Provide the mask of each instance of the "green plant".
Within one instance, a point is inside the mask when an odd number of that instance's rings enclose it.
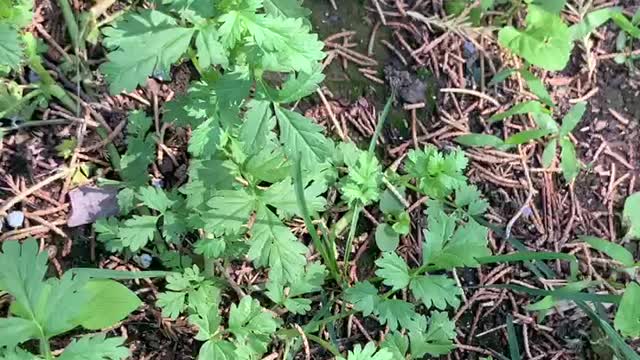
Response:
[[[542,158],[543,167],[550,167],[556,158],[558,145],[561,149],[560,164],[566,182],[574,181],[580,170],[580,165],[575,148],[569,136],[574,129],[581,120],[586,110],[587,105],[583,102],[575,104],[562,119],[562,124],[558,125],[544,105],[537,101],[530,101],[518,104],[505,112],[492,116],[489,121],[493,122],[500,121],[513,116],[530,114],[537,126],[533,129],[520,132],[510,136],[504,140],[492,135],[476,134],[463,135],[456,138],[457,142],[469,146],[492,146],[503,149],[507,149],[536,140],[544,138],[548,139]]]
[[[87,275],[68,272],[60,279],[52,278],[44,279],[47,268],[47,253],[38,253],[38,243],[33,239],[28,239],[22,245],[17,242],[5,242],[0,253],[0,290],[5,291],[13,297],[9,310],[10,316],[0,319],[0,355],[7,359],[23,358],[30,359],[35,357],[16,346],[34,338],[39,343],[40,355],[43,359],[53,359],[49,342],[54,337],[61,335],[79,327],[90,330],[97,330],[111,326],[126,317],[140,305],[140,301],[136,295],[124,286],[112,280],[92,279]],[[123,346],[123,338],[107,338],[102,334],[96,335],[85,335],[69,344],[57,359],[64,360],[74,360],[85,359],[90,352],[95,359],[121,360],[129,357],[129,350]]]

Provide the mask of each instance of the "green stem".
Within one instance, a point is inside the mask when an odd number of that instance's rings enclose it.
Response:
[[[54,359],[51,353],[49,342],[48,338],[42,333],[41,334],[39,343],[40,347],[40,354],[44,356],[46,360],[52,360]]]
[[[361,210],[360,205],[356,205],[353,214],[351,221],[351,225],[345,249],[344,262],[344,269],[346,274],[348,271],[349,263],[349,259],[352,247],[352,244],[354,239],[358,221]]]
[[[78,25],[76,21],[75,16],[68,0],[59,0],[58,2],[64,19],[66,24],[69,35],[77,56],[79,50],[84,49],[84,43],[81,43],[79,33]]]
[[[316,343],[322,347],[336,357],[342,356],[341,355],[341,354],[338,349],[337,349],[332,345],[326,341],[315,335],[310,334],[306,334],[306,337],[310,340]]]
[[[380,135],[385,121],[390,111],[393,100],[395,97],[395,91],[393,91],[390,97],[389,97],[377,124],[375,130],[374,135],[371,139],[371,141],[368,149],[369,153],[373,153],[375,149],[377,143],[377,139],[378,139]]]

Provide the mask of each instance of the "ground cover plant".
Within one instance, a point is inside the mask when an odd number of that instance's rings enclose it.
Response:
[[[638,358],[640,326],[637,242],[640,237],[640,193],[634,191],[638,162],[635,87],[639,8],[594,1],[447,1],[304,2],[296,0],[99,1],[94,4],[21,0],[0,0],[0,97],[2,178],[0,280],[0,359],[372,359],[379,360],[439,358],[500,359]],[[611,85],[604,64],[622,73]],[[353,16],[372,26],[358,28]]]

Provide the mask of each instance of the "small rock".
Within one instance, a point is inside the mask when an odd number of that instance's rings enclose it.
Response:
[[[22,226],[24,222],[24,217],[25,219],[24,213],[21,211],[13,211],[8,214],[6,218],[7,222],[8,225],[13,228],[18,228]]]
[[[146,269],[150,267],[152,263],[153,257],[148,254],[142,254],[139,256],[134,256],[133,258],[134,260],[141,268]]]
[[[87,186],[81,186],[71,191],[69,194],[71,205],[71,214],[67,222],[68,227],[75,227],[95,222],[97,219],[110,216],[114,216],[119,213],[119,209],[116,196],[118,191],[116,187],[95,188]]]

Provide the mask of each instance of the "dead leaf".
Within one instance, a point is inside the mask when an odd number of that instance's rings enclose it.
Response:
[[[86,186],[82,186],[72,190],[69,194],[72,212],[66,224],[70,227],[75,227],[95,222],[97,219],[110,216],[114,216],[119,213],[119,209],[116,196],[118,192],[117,188],[113,187],[98,188]]]

